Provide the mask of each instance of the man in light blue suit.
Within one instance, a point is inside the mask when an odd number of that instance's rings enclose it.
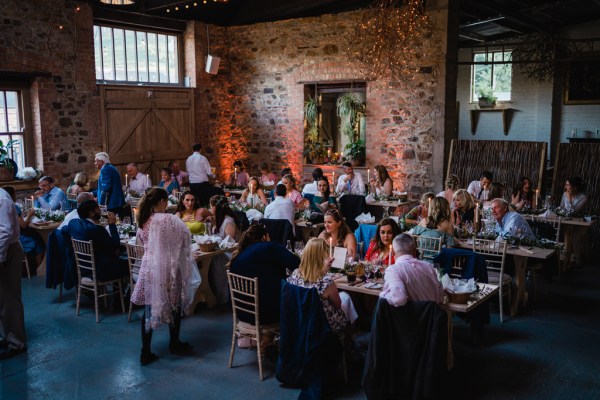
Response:
[[[108,210],[120,215],[122,218],[122,208],[125,202],[120,175],[116,168],[111,164],[108,154],[104,152],[100,152],[95,155],[95,165],[100,171],[98,182],[97,197],[99,205],[106,205]]]

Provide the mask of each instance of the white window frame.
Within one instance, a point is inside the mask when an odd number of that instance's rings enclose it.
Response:
[[[0,138],[5,146],[9,140],[19,140],[19,145],[14,146],[8,150],[9,157],[15,161],[19,171],[31,164],[34,145],[30,124],[26,122],[31,120],[29,102],[24,100],[29,99],[29,89],[16,85],[5,85],[0,82],[0,95],[2,98],[3,107],[0,111]],[[7,104],[7,93],[16,93],[16,99],[13,117],[10,119]],[[12,124],[9,122],[12,118]]]
[[[498,102],[508,102],[512,101],[512,83],[514,75],[514,71],[512,67],[512,50],[508,49],[499,49],[497,50],[489,50],[485,52],[477,52],[473,53],[470,84],[470,102],[475,104],[478,100],[475,85],[475,81],[476,67],[482,64],[476,64],[476,57],[483,54],[486,55],[486,60],[494,60],[495,55],[499,54],[503,54],[500,61],[490,62],[489,65],[491,68],[491,73],[490,75],[491,79],[489,83],[492,90],[494,90],[494,96],[498,97]],[[496,75],[494,70],[505,65],[511,65],[511,79],[510,91],[507,96],[497,93],[494,89],[495,83],[494,80]],[[505,61],[503,64],[501,60]]]

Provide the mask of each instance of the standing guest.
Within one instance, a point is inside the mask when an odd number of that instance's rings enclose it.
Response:
[[[36,198],[33,205],[37,208],[41,208],[47,210],[67,210],[69,209],[67,197],[61,189],[55,186],[55,182],[53,178],[49,176],[45,176],[39,179],[39,189],[34,194]]]
[[[492,216],[497,222],[495,230],[501,237],[514,236],[535,239],[535,235],[528,223],[522,215],[515,211],[509,211],[509,203],[502,198],[496,198],[491,201]]]
[[[213,216],[213,224],[211,234],[218,235],[222,240],[228,236],[237,242],[239,238],[239,223],[237,217],[230,207],[227,198],[221,195],[217,195],[210,198],[211,212]],[[218,303],[223,304],[227,303],[229,296],[229,290],[227,276],[227,265],[231,257],[231,253],[223,253],[212,258],[209,273],[209,283],[212,288]]]
[[[473,200],[471,195],[464,189],[459,189],[454,193],[453,200],[454,209],[453,210],[453,220],[455,225],[462,227],[465,223],[474,221],[475,208],[475,204]]]
[[[177,355],[188,354],[192,348],[191,344],[180,341],[180,330],[182,309],[186,313],[193,299],[188,296],[187,285],[195,262],[190,252],[191,241],[190,232],[177,216],[166,213],[168,202],[168,194],[164,189],[153,188],[140,200],[138,217],[139,225],[138,238],[143,244],[144,252],[136,285],[131,298],[132,303],[146,306],[141,320],[142,344],[140,363],[143,367],[157,360],[158,356],[150,351],[153,330],[165,323],[169,325],[169,353]]]
[[[400,229],[397,223],[392,218],[384,218],[377,224],[376,235],[371,241],[365,256],[365,260],[370,261],[377,261],[384,264],[389,265],[392,240],[400,233]],[[391,263],[394,263],[396,254],[392,250]]]
[[[230,176],[229,183],[230,186],[242,187],[246,187],[248,183],[249,178],[249,174],[245,170],[245,166],[241,160],[237,160],[233,163],[234,171]]]
[[[341,194],[343,193],[348,194],[365,195],[365,185],[362,177],[360,173],[354,173],[352,165],[350,162],[344,162],[342,165],[344,172],[344,174],[339,177],[338,182],[336,188],[336,192]]]
[[[200,206],[194,193],[188,190],[182,194],[175,215],[179,217],[190,230],[191,234],[198,235],[206,234],[204,221],[212,215],[209,210]]]
[[[454,195],[459,188],[460,184],[459,179],[457,175],[452,174],[448,176],[445,182],[445,190],[437,194],[438,197],[444,197],[453,207],[453,199]]]
[[[261,162],[259,166],[260,174],[261,172],[260,183],[261,185],[270,187],[274,186],[276,181],[277,181],[277,176],[273,173],[269,171],[269,167],[267,163],[265,162]]]
[[[80,193],[87,191],[89,185],[87,173],[83,172],[78,172],[74,178],[73,184],[67,189],[67,193],[73,195],[77,195]]]
[[[141,195],[143,195],[147,189],[152,187],[152,183],[148,175],[145,175],[139,171],[139,167],[137,163],[133,162],[127,165],[126,170],[128,178],[128,188],[133,191]]]
[[[319,178],[317,184],[318,192],[314,195],[311,201],[311,210],[318,212],[323,213],[332,208],[336,208],[336,201],[335,197],[331,196],[328,178],[323,176]]]
[[[317,185],[318,187],[318,182],[323,176],[323,170],[318,167],[313,170],[312,174],[313,182],[309,183],[308,183],[303,187],[302,191],[302,195],[307,194],[311,194],[315,195],[319,191]]]
[[[393,182],[388,173],[387,169],[382,165],[378,165],[374,167],[374,176],[369,183],[371,192],[377,194],[377,196],[392,196],[393,190]]]
[[[174,192],[179,191],[180,188],[177,180],[172,177],[172,172],[169,167],[161,168],[161,180],[159,183],[159,187],[166,190],[169,195],[173,194]]]
[[[417,226],[412,229],[412,233],[415,235],[420,235],[426,237],[441,238],[442,244],[448,247],[454,246],[454,228],[451,219],[451,213],[449,204],[445,198],[439,197],[434,197],[431,201],[429,205],[428,215],[426,219],[422,219]]]
[[[172,175],[174,179],[178,182],[179,186],[184,186],[188,184],[189,182],[189,174],[186,172],[181,170],[180,168],[179,161],[173,160],[171,160],[168,166],[171,170]]]
[[[489,171],[483,171],[480,176],[480,180],[475,180],[470,183],[467,190],[473,197],[475,201],[486,201],[492,198],[489,195],[489,187],[493,179],[493,174]]]
[[[582,213],[587,205],[588,198],[584,193],[586,186],[581,177],[576,176],[567,178],[565,185],[563,196],[562,195],[560,206],[562,209],[569,210],[575,213]]]
[[[348,294],[344,292],[340,293],[337,288],[332,276],[328,274],[329,269],[333,261],[333,257],[328,257],[329,253],[329,246],[324,239],[314,238],[308,241],[303,251],[302,258],[300,262],[299,268],[295,269],[292,274],[287,280],[290,284],[310,289],[316,288],[321,298],[322,306],[330,328],[332,332],[337,333],[341,332],[345,329],[349,322],[353,322],[356,318],[356,311]]]
[[[196,196],[201,205],[207,205],[210,198],[212,187],[209,181],[209,178],[214,178],[210,165],[206,157],[200,154],[201,144],[197,143],[192,146],[193,153],[186,161],[186,169],[189,175],[190,189]]]
[[[422,220],[427,218],[428,214],[428,210],[431,199],[436,197],[433,192],[427,192],[422,195],[419,205],[410,210],[405,216],[406,223],[416,225]]]
[[[248,205],[253,208],[257,206],[263,206],[267,205],[267,201],[266,197],[257,177],[251,177],[248,182],[248,187],[244,189],[240,198],[240,202]]]
[[[291,224],[294,229],[295,215],[295,205],[290,199],[286,198],[286,187],[282,184],[278,184],[275,189],[275,199],[265,208],[264,217],[268,219],[287,219]]]
[[[319,236],[320,239],[324,239],[327,243],[327,245],[331,245],[335,247],[345,247],[347,250],[347,258],[355,258],[356,254],[357,244],[355,236],[350,229],[337,209],[329,209],[324,216],[324,231]]]
[[[286,189],[286,197],[292,201],[296,207],[300,206],[303,200],[302,194],[297,190],[296,185],[296,181],[294,177],[290,174],[283,176],[282,182]]]
[[[280,308],[281,280],[286,278],[286,269],[296,269],[301,260],[277,242],[270,242],[267,231],[263,225],[252,225],[243,233],[238,250],[234,254],[231,260],[229,270],[233,273],[252,278],[257,277],[260,296],[259,310],[260,314],[260,324],[272,324],[279,322]],[[245,313],[240,313],[239,317],[241,321],[254,324],[254,317]]]
[[[95,155],[95,165],[100,171],[98,182],[97,197],[99,204],[106,205],[108,210],[115,213],[120,214],[122,213],[122,208],[125,203],[120,174],[114,166],[110,164],[110,160],[108,154],[104,152],[100,152]]]
[[[21,295],[21,280],[23,256],[23,250],[19,241],[19,226],[16,208],[11,197],[4,189],[0,189],[0,336],[0,360],[15,356],[27,350],[24,317],[24,310]]]
[[[403,233],[395,237],[393,241],[393,248],[394,252],[397,256],[395,263],[386,269],[384,280],[384,287],[379,297],[384,299],[391,305],[395,307],[403,306],[409,301],[433,301],[439,304],[444,303],[444,291],[442,286],[437,277],[437,273],[432,264],[425,261],[418,260],[416,257],[416,244],[414,238],[408,234]]]
[[[79,215],[76,208],[69,212],[61,223],[57,228],[57,231],[68,225],[69,222],[74,219],[79,219]],[[89,192],[82,192],[78,194],[76,201],[78,207],[83,201],[90,200],[95,200],[93,194]]]
[[[514,190],[512,194],[511,203],[515,210],[520,211],[531,208],[533,204],[533,192],[531,186],[531,180],[526,177],[522,177],[519,183]]]

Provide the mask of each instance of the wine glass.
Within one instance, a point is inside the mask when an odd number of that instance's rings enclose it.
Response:
[[[123,222],[124,225],[129,225],[131,224],[131,220],[129,216],[125,216],[127,217],[124,217],[122,222]]]
[[[368,283],[372,273],[372,269],[373,267],[369,264],[365,264],[364,267],[365,282],[367,282]]]
[[[363,256],[364,242],[362,241],[358,243],[357,259],[360,260],[361,260]]]

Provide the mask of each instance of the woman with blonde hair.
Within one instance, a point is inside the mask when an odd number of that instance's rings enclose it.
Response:
[[[67,189],[67,193],[70,194],[74,195],[78,195],[79,193],[87,191],[86,187],[88,184],[88,178],[87,173],[83,172],[78,172],[75,176],[73,182],[73,184]]]
[[[459,189],[454,193],[453,198],[453,202],[454,208],[452,214],[452,219],[455,225],[461,226],[467,222],[473,222],[475,209],[475,204],[471,195],[464,189]]]
[[[431,200],[429,207],[427,219],[422,219],[418,226],[412,229],[412,234],[429,237],[440,238],[442,239],[442,243],[448,247],[454,246],[454,228],[451,219],[451,213],[449,203],[445,198],[440,197],[436,197]]]
[[[453,198],[455,194],[459,189],[460,181],[457,175],[452,174],[447,177],[445,184],[445,190],[437,194],[438,197],[443,197],[450,203],[451,207],[453,203]]]
[[[429,203],[431,199],[435,198],[435,194],[432,192],[427,192],[422,195],[419,205],[415,207],[411,210],[405,215],[405,221],[409,224],[418,224],[422,220],[426,219],[428,214]]]
[[[343,331],[347,326],[349,321],[353,323],[357,316],[356,311],[348,294],[344,292],[340,293],[337,288],[332,276],[328,274],[329,269],[333,261],[333,257],[329,257],[329,247],[325,240],[317,238],[313,238],[307,242],[302,254],[302,258],[300,262],[299,268],[294,270],[291,276],[287,278],[288,283],[305,288],[316,288],[321,298],[321,303],[331,330],[335,333]]]

